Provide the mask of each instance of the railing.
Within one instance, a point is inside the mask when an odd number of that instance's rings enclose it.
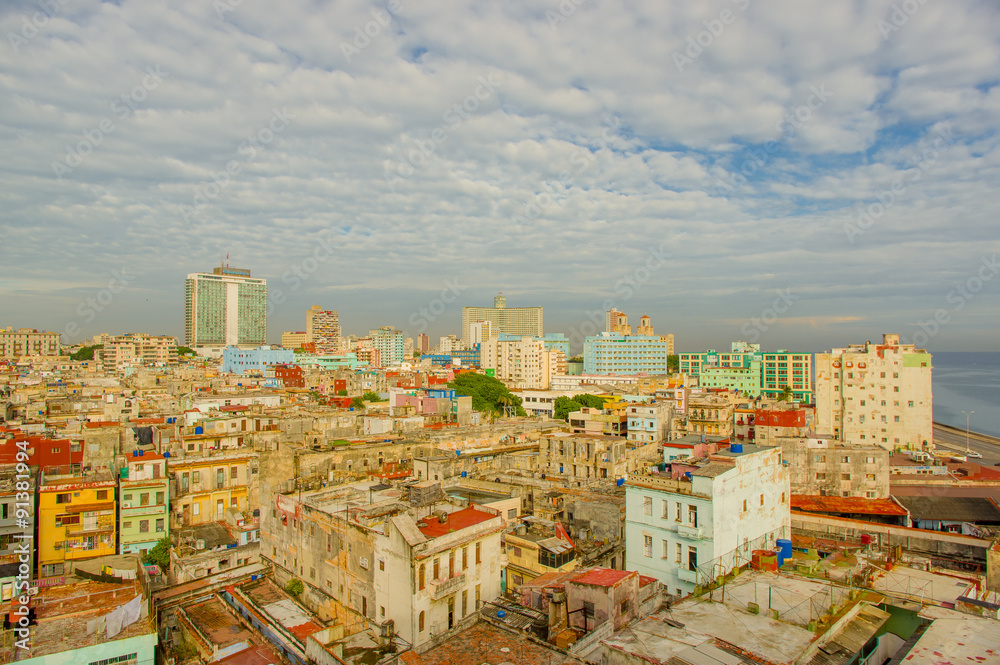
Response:
[[[677,532],[680,537],[692,540],[700,540],[704,538],[704,532],[703,528],[681,524],[677,524]]]
[[[431,585],[433,589],[432,594],[432,599],[437,600],[459,589],[465,585],[466,581],[466,573],[461,573],[453,577],[442,580],[432,580]]]

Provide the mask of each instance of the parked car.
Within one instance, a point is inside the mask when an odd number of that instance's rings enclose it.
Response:
[[[971,451],[971,450],[966,453],[967,457],[971,458],[975,458],[979,459],[984,458],[982,454],[976,451]]]

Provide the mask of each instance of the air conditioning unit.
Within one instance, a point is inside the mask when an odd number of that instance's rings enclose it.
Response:
[[[128,509],[132,507],[132,503],[130,502],[123,502],[123,507],[126,509]]]

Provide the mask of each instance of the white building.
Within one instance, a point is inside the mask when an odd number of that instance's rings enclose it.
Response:
[[[788,471],[781,463],[781,449],[733,445],[731,449],[711,455],[708,464],[675,480],[668,474],[630,474],[626,487],[626,568],[658,579],[671,594],[686,595],[713,579],[749,562],[753,549],[772,549],[778,538],[790,538],[790,491]]]
[[[481,602],[491,601],[499,596],[502,563],[500,541],[505,522],[497,510],[475,505],[452,513],[436,512],[416,521],[407,513],[401,513],[387,520],[385,536],[375,538],[374,585],[378,622],[392,620],[396,634],[416,648],[448,630],[477,610]]]
[[[548,350],[543,339],[524,336],[515,340],[502,340],[494,336],[482,342],[480,353],[480,366],[484,369],[495,369],[495,377],[514,389],[549,389],[552,379],[560,370],[565,371],[565,354],[559,350]]]
[[[630,442],[655,443],[668,439],[674,411],[673,403],[664,401],[645,404],[638,404],[630,405],[626,408],[628,433],[627,437]]]
[[[251,349],[267,343],[267,287],[265,279],[250,278],[250,270],[222,266],[214,269],[212,273],[192,273],[187,275],[185,298],[186,328],[186,345],[201,354],[210,355],[220,355],[225,347],[232,346]]]
[[[849,443],[868,445],[874,444],[892,450],[910,449],[921,450],[931,448],[933,439],[932,394],[932,355],[909,344],[900,344],[898,334],[884,334],[882,344],[865,343],[816,354],[815,359],[816,383],[816,426],[819,433],[833,435],[836,439]]]

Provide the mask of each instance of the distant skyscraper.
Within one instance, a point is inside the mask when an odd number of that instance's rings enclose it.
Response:
[[[471,343],[472,337],[471,325],[475,323],[487,320],[491,325],[491,334],[504,333],[539,337],[543,335],[543,316],[542,307],[507,308],[504,296],[500,293],[494,299],[494,308],[478,307],[463,307],[462,320],[462,338],[467,345]]]
[[[372,347],[378,350],[380,358],[380,367],[398,366],[404,359],[405,353],[405,339],[403,333],[390,326],[384,326],[370,331]]]
[[[212,273],[192,273],[187,275],[185,300],[186,322],[186,345],[195,349],[221,349],[227,346],[255,347],[266,343],[267,331],[267,287],[265,279],[251,278],[249,270],[233,268],[225,265],[214,269]]]
[[[315,344],[316,353],[337,353],[341,347],[341,330],[338,311],[330,310],[324,310],[318,305],[314,305],[306,314],[306,328],[307,342]]]
[[[416,350],[422,354],[429,352],[429,338],[425,333],[420,333],[417,337]]]

